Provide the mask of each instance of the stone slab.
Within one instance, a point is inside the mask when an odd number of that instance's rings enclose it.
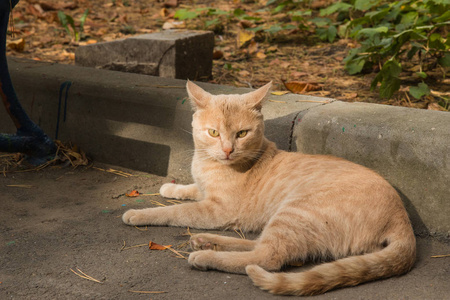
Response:
[[[211,77],[212,65],[212,56],[214,45],[214,33],[207,31],[190,31],[169,30],[165,31],[141,35],[119,40],[88,45],[78,47],[75,53],[75,64],[81,66],[90,67],[158,76],[168,78],[199,80],[204,80]]]

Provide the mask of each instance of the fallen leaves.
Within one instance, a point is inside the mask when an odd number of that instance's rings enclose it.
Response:
[[[284,95],[290,92],[288,91],[274,91],[270,93],[273,95],[277,95],[279,96]]]
[[[125,196],[130,197],[137,197],[141,194],[136,190],[131,191],[130,193],[126,193]]]
[[[238,47],[241,48],[245,47],[255,36],[255,32],[251,31],[243,30],[239,30],[237,37],[237,39]]]
[[[151,241],[149,243],[149,249],[152,250],[165,250],[171,247],[173,245],[161,245]]]
[[[20,52],[24,51],[25,45],[25,40],[24,38],[20,38],[18,39],[17,39],[10,41],[7,43],[7,47],[15,51]]]
[[[320,88],[319,84],[315,82],[292,81],[288,82],[287,82],[283,80],[282,81],[287,90],[291,91],[293,93],[298,94],[319,90]]]

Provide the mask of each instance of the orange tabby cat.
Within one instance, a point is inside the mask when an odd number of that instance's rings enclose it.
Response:
[[[195,251],[189,255],[189,264],[201,270],[214,269],[235,273],[247,273],[256,285],[275,294],[310,295],[323,293],[336,287],[353,286],[363,282],[403,274],[412,268],[415,260],[415,238],[409,219],[399,196],[391,185],[376,173],[360,165],[336,157],[283,152],[277,149],[275,145],[264,137],[264,125],[261,106],[271,87],[271,83],[253,92],[242,95],[211,95],[192,82],[187,82],[187,90],[195,111],[192,124],[195,149],[192,165],[192,173],[195,183],[190,185],[164,184],[160,190],[161,195],[170,198],[199,200],[194,202],[171,206],[127,211],[123,216],[123,222],[132,225],[161,225],[184,226],[207,229],[239,228],[245,231],[261,231],[261,235],[255,240],[246,240],[204,233],[193,235],[190,242]],[[298,273],[271,273],[267,271],[277,271],[290,262],[323,259],[334,261],[317,265],[310,270]]]

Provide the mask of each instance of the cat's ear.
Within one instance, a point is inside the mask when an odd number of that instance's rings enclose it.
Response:
[[[210,100],[212,96],[211,94],[205,91],[197,85],[193,83],[194,82],[188,80],[186,86],[188,95],[191,101],[192,106],[195,110],[205,108]]]
[[[272,81],[271,81],[259,89],[258,89],[245,95],[246,100],[247,104],[254,108],[258,110],[261,110],[262,106],[262,104],[268,95],[272,86]]]

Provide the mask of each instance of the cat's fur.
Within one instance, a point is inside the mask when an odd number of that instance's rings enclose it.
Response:
[[[195,149],[192,165],[192,173],[195,183],[190,185],[164,184],[160,190],[162,197],[199,200],[194,202],[171,206],[127,211],[123,216],[123,222],[132,225],[169,225],[208,229],[229,228],[239,228],[245,231],[263,231],[257,240],[246,240],[210,234],[196,234],[191,237],[191,247],[196,251],[190,254],[188,263],[201,270],[214,269],[236,273],[247,273],[257,286],[276,294],[310,295],[322,293],[337,287],[352,286],[368,281],[403,274],[411,269],[415,261],[416,243],[410,222],[401,200],[394,188],[378,174],[360,165],[336,157],[283,152],[277,149],[275,145],[264,137],[264,126],[261,106],[270,89],[271,83],[253,92],[242,95],[211,95],[193,83],[188,81],[187,90],[195,111],[192,124]],[[305,261],[309,259],[334,260],[300,273],[271,273],[294,261]],[[242,130],[248,130],[246,137],[238,137]],[[211,136],[211,129],[215,130],[216,137]]]

